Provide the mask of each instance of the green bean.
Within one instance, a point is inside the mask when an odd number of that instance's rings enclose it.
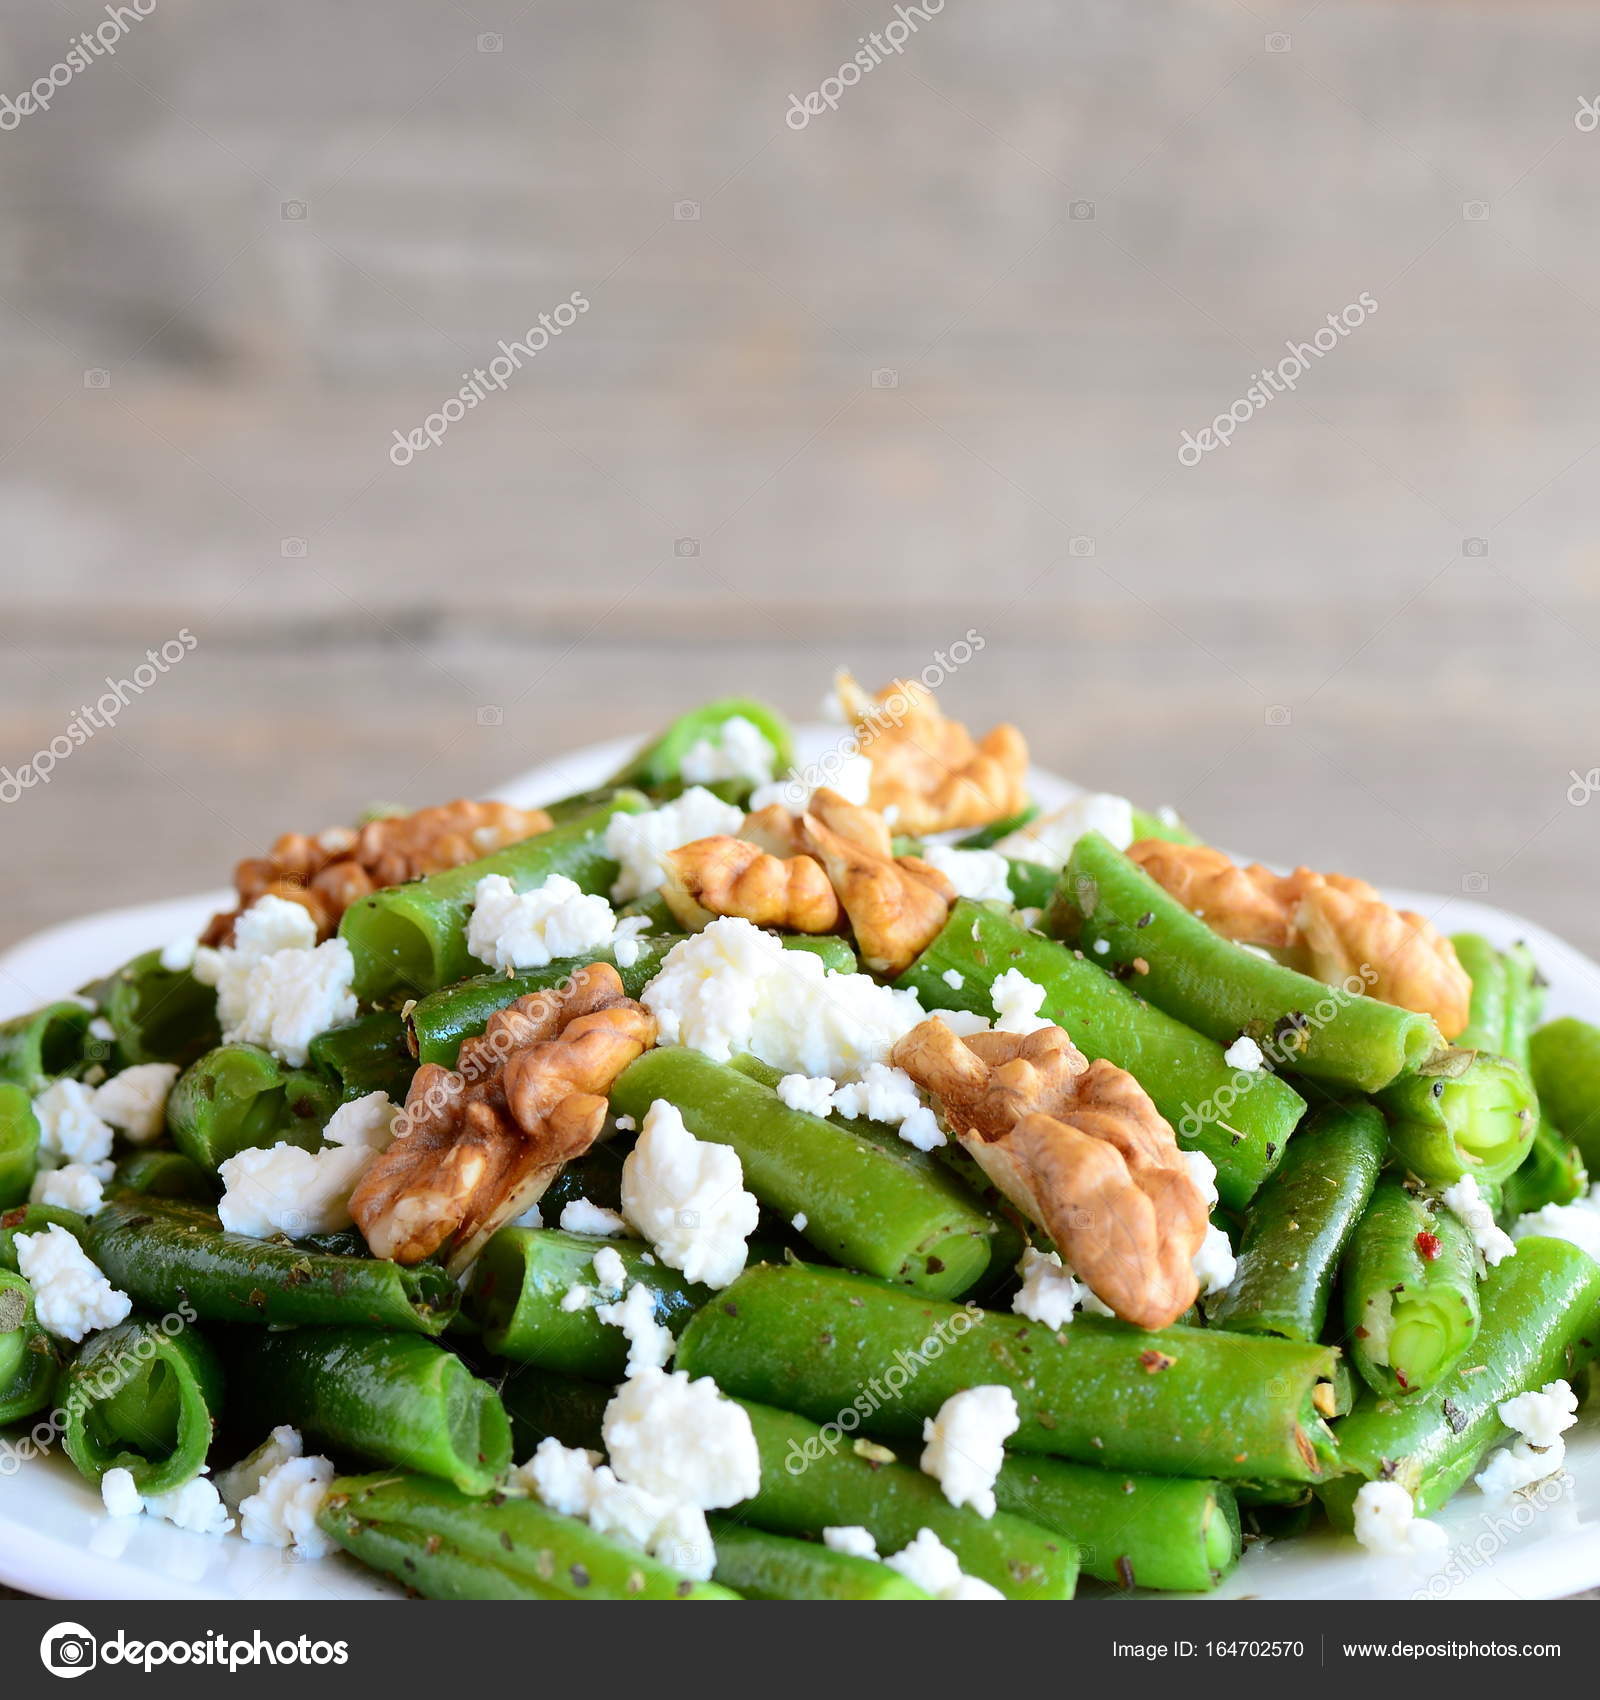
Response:
[[[1270,1057],[1308,1077],[1345,1090],[1374,1092],[1439,1050],[1444,1042],[1432,1018],[1366,997],[1349,984],[1336,988],[1290,970],[1221,938],[1099,834],[1091,831],[1078,840],[1047,919],[1048,930],[1101,956],[1106,966],[1119,973],[1139,973],[1139,992],[1162,1010],[1226,1045],[1242,1033],[1259,1042]]]
[[[37,1320],[32,1287],[20,1275],[0,1268],[0,1427],[22,1420],[51,1406],[60,1366],[55,1347]]]
[[[986,1520],[971,1510],[950,1505],[938,1483],[913,1464],[894,1461],[886,1449],[826,1428],[790,1411],[741,1398],[736,1400],[748,1413],[761,1458],[759,1493],[733,1509],[740,1520],[779,1534],[815,1535],[828,1526],[866,1527],[885,1556],[902,1550],[926,1527],[955,1555],[962,1571],[993,1586],[1012,1599],[1067,1599],[1073,1595],[1078,1569],[1077,1551],[1063,1536],[1001,1509]],[[728,1302],[726,1295],[708,1309],[722,1312]]]
[[[1396,1479],[1413,1495],[1419,1514],[1427,1515],[1445,1504],[1476,1468],[1485,1449],[1505,1433],[1497,1408],[1504,1400],[1571,1373],[1573,1362],[1594,1354],[1596,1306],[1600,1304],[1600,1267],[1587,1253],[1566,1241],[1533,1236],[1519,1242],[1517,1254],[1488,1271],[1482,1286],[1482,1324],[1474,1347],[1451,1376],[1414,1398],[1396,1402],[1368,1391],[1335,1428],[1341,1456],[1351,1473],[1320,1490],[1332,1516],[1348,1528],[1351,1507],[1362,1480]]]
[[[185,1067],[220,1042],[215,990],[197,981],[188,969],[173,970],[162,966],[160,950],[152,950],[135,957],[111,975],[85,989],[113,1030],[122,1067],[152,1062],[173,1062]]]
[[[511,1429],[496,1389],[474,1376],[456,1355],[419,1336],[363,1327],[336,1326],[234,1333],[229,1342],[230,1414],[251,1432],[263,1433],[282,1423],[298,1428],[341,1450],[438,1476],[469,1495],[487,1492],[511,1462]]]
[[[1488,1053],[1451,1049],[1379,1092],[1375,1098],[1389,1123],[1394,1155],[1421,1179],[1443,1187],[1467,1175],[1501,1181],[1521,1163],[1533,1139],[1537,1117],[1536,1101],[1528,1076],[1509,1059]]]
[[[1233,1489],[1219,1481],[1116,1473],[1089,1465],[1036,1456],[1007,1458],[994,1487],[999,1507],[1066,1536],[1078,1548],[1084,1573],[1118,1586],[1204,1592],[1217,1585],[1235,1565],[1240,1553],[1240,1519]]]
[[[80,1065],[92,1011],[84,1003],[65,999],[0,1023],[0,1082],[13,1082],[32,1094],[40,1093],[52,1080],[75,1070]]]
[[[187,1200],[210,1206],[217,1199],[218,1187],[214,1176],[191,1159],[178,1152],[165,1150],[141,1150],[129,1154],[117,1164],[114,1179],[116,1188],[132,1193]]]
[[[1280,1168],[1269,1178],[1251,1206],[1238,1246],[1236,1275],[1229,1288],[1206,1308],[1212,1326],[1312,1343],[1321,1337],[1340,1257],[1370,1198],[1387,1152],[1387,1129],[1380,1114],[1369,1104],[1333,1105],[1314,1112],[1292,1140]]]
[[[224,1230],[213,1212],[178,1200],[125,1195],[110,1200],[89,1225],[86,1250],[114,1285],[150,1307],[186,1300],[202,1320],[253,1323],[371,1324],[427,1334],[439,1334],[454,1315],[459,1297],[455,1284],[442,1268],[429,1264],[408,1268],[386,1260],[352,1258],[311,1252],[285,1242],[262,1240]]]
[[[684,1280],[680,1273],[655,1261],[647,1246],[636,1240],[603,1241],[552,1230],[507,1227],[493,1236],[473,1269],[463,1301],[463,1316],[482,1327],[485,1347],[498,1356],[599,1380],[620,1381],[625,1375],[629,1343],[620,1328],[601,1322],[592,1306],[563,1310],[561,1301],[575,1286],[596,1287],[593,1258],[603,1244],[610,1244],[621,1259],[630,1285],[643,1284],[651,1291],[655,1320],[680,1333],[695,1309],[712,1297],[711,1290]]]
[[[474,1498],[441,1481],[387,1471],[367,1476],[335,1478],[318,1514],[318,1526],[345,1550],[425,1597],[441,1599],[691,1599],[706,1600],[738,1598],[717,1584],[692,1582],[655,1560],[600,1535],[580,1521],[553,1513],[531,1498]]]
[[[626,1069],[611,1088],[612,1108],[641,1122],[655,1100],[673,1103],[695,1137],[732,1147],[740,1157],[746,1189],[786,1220],[804,1212],[806,1238],[831,1258],[939,1296],[966,1292],[988,1268],[998,1222],[941,1164],[897,1139],[877,1143],[841,1123],[787,1107],[769,1085],[687,1048],[662,1048],[646,1052]]]
[[[1155,839],[1182,844],[1198,844],[1204,841],[1171,810],[1153,813],[1134,807],[1133,812],[1133,828],[1134,842]]]
[[[330,1030],[312,1039],[307,1047],[309,1068],[335,1080],[345,1102],[381,1090],[395,1103],[403,1103],[417,1063],[409,1048],[407,1023],[397,1011],[379,1010],[370,1013],[345,1026]]]
[[[1225,1062],[1222,1046],[1145,1002],[1130,989],[1066,946],[1023,929],[1010,918],[964,900],[955,905],[948,924],[896,984],[916,991],[926,1009],[957,1008],[994,1016],[989,987],[1002,972],[1014,968],[1046,991],[1041,1013],[1063,1027],[1086,1057],[1106,1060],[1136,1076],[1185,1148],[1200,1150],[1216,1164],[1219,1195],[1233,1209],[1244,1205],[1274,1168],[1305,1107],[1305,1100],[1283,1081],[1265,1070],[1235,1070]],[[961,983],[953,988],[946,975],[954,972]]]
[[[1545,999],[1546,983],[1526,942],[1517,941],[1504,952],[1508,990],[1506,1030],[1501,1052],[1525,1071],[1529,1071],[1531,1033],[1541,1020]]]
[[[0,1082],[0,1209],[8,1209],[27,1201],[36,1171],[40,1129],[29,1095],[23,1087],[11,1082]]]
[[[921,1439],[921,1423],[963,1387],[997,1383],[1012,1389],[1022,1422],[1007,1444],[1015,1451],[1050,1453],[1113,1469],[1250,1479],[1317,1480],[1333,1466],[1329,1435],[1313,1404],[1316,1385],[1331,1376],[1335,1355],[1329,1348],[1180,1326],[1152,1333],[1098,1318],[1080,1317],[1057,1336],[1021,1317],[940,1302],[849,1273],[803,1266],[759,1266],[746,1272],[692,1319],[680,1342],[675,1364],[696,1376],[709,1374],[729,1393],[801,1411],[821,1422],[860,1411],[864,1425],[895,1439]]]
[[[1573,1017],[1564,1017],[1537,1028],[1530,1038],[1530,1066],[1542,1113],[1568,1139],[1576,1143],[1587,1167],[1600,1173],[1600,1028]]]
[[[1471,997],[1467,1027],[1453,1041],[1461,1049],[1480,1049],[1505,1055],[1508,1005],[1506,961],[1491,944],[1479,935],[1464,933],[1453,936],[1451,941],[1461,965],[1471,980]]]
[[[564,986],[579,969],[595,962],[613,962],[612,952],[604,951],[558,961],[513,975],[495,974],[476,975],[428,994],[413,1005],[406,1018],[418,1062],[454,1068],[462,1041],[483,1032],[491,1015],[523,996]],[[660,969],[661,959],[682,934],[643,941],[637,962],[618,971],[627,995],[635,998]]]
[[[782,935],[780,941],[784,948],[806,952],[818,956],[829,972],[847,974],[859,972],[860,964],[856,953],[847,940],[836,935],[824,934],[808,935]]]
[[[979,828],[957,841],[957,847],[964,849],[980,849],[991,848],[1003,838],[1027,825],[1040,814],[1039,804],[1030,802],[1022,811]]]
[[[323,1128],[339,1102],[339,1091],[327,1078],[309,1071],[289,1069],[265,1050],[253,1045],[227,1044],[210,1051],[177,1078],[167,1102],[167,1129],[180,1151],[205,1170],[215,1172],[224,1161],[245,1149],[286,1142],[311,1151],[321,1146]]]
[[[772,1534],[721,1518],[710,1521],[716,1552],[715,1580],[746,1598],[772,1600],[927,1600],[932,1596],[884,1563],[834,1551],[817,1541]]]
[[[769,706],[749,698],[729,697],[715,700],[676,718],[657,738],[647,744],[613,776],[611,783],[651,789],[683,783],[682,764],[689,752],[704,739],[716,745],[727,722],[735,717],[745,719],[757,728],[771,748],[774,774],[787,773],[794,761],[792,735],[785,719]]]
[[[467,951],[466,932],[476,886],[484,876],[506,875],[519,890],[532,889],[557,873],[573,879],[586,892],[608,893],[617,874],[617,864],[607,856],[604,845],[606,823],[617,813],[642,811],[647,800],[635,792],[622,791],[601,808],[472,862],[402,885],[382,888],[352,905],[341,920],[340,935],[350,947],[355,963],[354,991],[363,1002],[376,1002],[396,993],[420,996],[472,974],[482,967]]]
[[[1590,1185],[1587,1169],[1579,1146],[1564,1139],[1553,1123],[1540,1116],[1527,1157],[1503,1182],[1503,1209],[1509,1216],[1538,1211],[1546,1205],[1570,1203],[1584,1195]]]
[[[112,1468],[128,1468],[140,1493],[153,1496],[175,1489],[200,1473],[210,1447],[223,1396],[223,1374],[214,1350],[176,1309],[158,1320],[137,1317],[90,1336],[69,1366],[61,1386],[61,1402],[67,1417],[62,1442],[69,1458],[84,1476],[97,1483]]]
[[[55,1206],[39,1204],[27,1204],[0,1213],[0,1270],[19,1271],[14,1241],[18,1235],[39,1233],[52,1225],[64,1226],[81,1244],[87,1240],[88,1222],[82,1214]]]
[[[501,1396],[512,1426],[514,1457],[527,1458],[543,1438],[552,1437],[569,1447],[604,1450],[603,1418],[614,1391],[613,1387],[526,1365],[511,1364],[501,1387]]]
[[[1050,902],[1059,879],[1059,872],[1044,865],[1020,859],[1007,859],[1007,883],[1010,889],[1012,905],[1017,909],[1030,908],[1043,910]]]
[[[1471,1347],[1481,1323],[1476,1253],[1471,1232],[1453,1213],[1392,1174],[1381,1179],[1351,1239],[1343,1264],[1344,1319],[1353,1361],[1366,1384],[1383,1397],[1410,1397],[1438,1383]]]

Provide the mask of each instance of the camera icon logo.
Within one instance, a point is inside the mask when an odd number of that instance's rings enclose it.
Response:
[[[1487,539],[1475,537],[1464,539],[1461,546],[1461,552],[1464,557],[1471,558],[1486,558],[1489,553],[1489,543]]]
[[[1488,220],[1490,216],[1490,205],[1485,201],[1469,201],[1462,204],[1462,215],[1464,219],[1471,221],[1481,221]]]
[[[109,388],[111,384],[111,375],[109,370],[101,368],[91,368],[85,370],[83,374],[83,386],[87,389],[103,390]]]
[[[1068,548],[1069,556],[1077,558],[1086,558],[1095,555],[1095,538],[1087,536],[1074,536],[1069,541]]]
[[[1292,713],[1290,707],[1286,705],[1271,705],[1266,708],[1264,717],[1266,725],[1274,727],[1289,726],[1292,721]]]
[[[1094,220],[1096,212],[1096,207],[1094,201],[1081,200],[1070,203],[1069,210],[1069,215],[1072,220]]]
[[[1480,895],[1486,893],[1489,888],[1489,877],[1485,873],[1474,871],[1464,875],[1462,879],[1462,889],[1464,893],[1471,895]]]
[[[308,554],[308,548],[307,541],[302,538],[291,537],[280,540],[280,557],[287,559],[305,559]]]
[[[681,200],[674,203],[673,216],[676,221],[685,222],[691,222],[700,220],[700,202],[693,200]]]
[[[481,727],[500,727],[503,723],[503,709],[497,705],[483,705],[478,708],[476,714],[476,722]]]
[[[871,387],[875,389],[893,389],[898,387],[898,373],[895,369],[885,368],[873,369],[871,376]]]
[[[496,54],[501,52],[503,48],[503,38],[501,34],[493,32],[486,32],[477,35],[477,51],[486,54]]]
[[[1292,45],[1292,38],[1288,33],[1280,32],[1273,32],[1267,34],[1264,38],[1265,51],[1270,54],[1281,54],[1291,51]]]
[[[699,557],[700,552],[700,544],[698,539],[690,537],[681,537],[674,540],[674,555],[681,558]]]
[[[40,1655],[45,1668],[55,1675],[66,1678],[77,1677],[94,1668],[98,1659],[97,1641],[84,1626],[71,1622],[63,1622],[51,1627],[40,1640]]]
[[[280,217],[286,221],[305,221],[307,217],[307,204],[301,200],[289,200],[280,204]]]

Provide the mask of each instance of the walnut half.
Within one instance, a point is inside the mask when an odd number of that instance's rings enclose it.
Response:
[[[967,1150],[997,1187],[1055,1241],[1065,1261],[1119,1318],[1151,1330],[1170,1325],[1192,1305],[1199,1291],[1192,1261],[1205,1237],[1208,1217],[1204,1201],[1181,1159],[1173,1132],[1133,1076],[1103,1060],[1088,1062],[1058,1026],[1023,1035],[992,1031],[961,1038],[935,1016],[897,1042],[892,1060],[939,1100],[946,1120]]]
[[[588,1150],[604,1127],[608,1090],[624,1068],[656,1041],[656,1018],[626,995],[615,969],[604,963],[584,966],[561,988],[526,995],[490,1017],[485,1032],[463,1043],[456,1071],[425,1063],[415,1074],[391,1145],[367,1171],[351,1200],[351,1213],[374,1255],[410,1265],[442,1252],[452,1275],[461,1273],[495,1231],[536,1203],[564,1164]]]

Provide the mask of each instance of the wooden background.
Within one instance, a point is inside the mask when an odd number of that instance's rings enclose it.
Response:
[[[1,766],[14,770],[151,647],[189,628],[197,650],[0,816],[10,887],[0,944],[85,910],[209,886],[285,828],[319,828],[378,798],[418,804],[480,789],[573,743],[649,726],[711,692],[755,690],[808,714],[838,661],[877,681],[977,628],[986,645],[946,694],[975,723],[1014,716],[1043,760],[1090,784],[1177,805],[1224,843],[1437,891],[1480,890],[1600,951],[1591,877],[1600,810],[1567,802],[1572,776],[1600,765],[1593,684],[1600,610],[1594,538],[1600,138],[1574,122],[1600,84],[1600,24],[1584,6],[954,0],[801,132],[784,115],[894,13],[870,0],[583,5],[574,0],[159,0],[153,15],[0,139]],[[497,350],[577,289],[591,311],[406,468],[387,450]],[[1176,451],[1270,362],[1367,291],[1378,313],[1193,469]],[[0,93],[19,92],[100,14],[85,0],[37,0],[0,18]]]

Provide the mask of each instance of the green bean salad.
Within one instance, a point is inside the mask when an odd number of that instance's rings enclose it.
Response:
[[[0,1024],[0,1444],[11,1464],[63,1452],[116,1517],[161,1517],[199,1539],[244,1539],[304,1560],[343,1552],[423,1597],[489,1599],[1071,1599],[1078,1587],[1207,1592],[1229,1575],[1246,1544],[1327,1524],[1389,1560],[1422,1566],[1445,1539],[1432,1515],[1460,1490],[1502,1500],[1558,1476],[1600,1337],[1600,1029],[1570,1017],[1542,1024],[1543,983],[1529,951],[1439,932],[1353,876],[1237,865],[1172,813],[1100,793],[1041,811],[1016,727],[971,734],[916,680],[871,695],[841,674],[835,745],[805,766],[779,713],[734,697],[683,714],[599,788],[531,810],[464,801],[283,840],[237,869],[238,906],[59,1001]]]

